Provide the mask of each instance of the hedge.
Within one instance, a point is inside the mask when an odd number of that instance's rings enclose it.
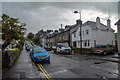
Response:
[[[10,53],[19,53],[20,51],[20,50],[16,48],[17,49],[14,49],[10,50]]]
[[[90,51],[92,49],[88,48],[82,48],[82,50],[86,51]],[[80,50],[80,48],[70,48],[73,50]]]

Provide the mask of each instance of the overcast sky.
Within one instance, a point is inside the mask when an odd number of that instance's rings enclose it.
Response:
[[[16,17],[20,19],[21,22],[25,22],[27,24],[26,29],[27,27],[27,35],[30,32],[36,33],[40,30],[42,29],[44,30],[51,29],[56,30],[54,29],[59,29],[61,24],[63,24],[63,29],[65,25],[71,25],[75,24],[77,19],[79,19],[79,14],[74,14],[74,10],[78,10],[82,12],[81,13],[83,23],[87,21],[95,21],[96,19],[96,17],[100,17],[101,21],[102,24],[103,22],[106,26],[106,21],[109,17],[111,20],[111,25],[114,30],[116,30],[116,26],[114,26],[115,23],[118,19],[118,3],[116,2],[3,2],[2,5],[2,13],[4,13],[12,17]]]

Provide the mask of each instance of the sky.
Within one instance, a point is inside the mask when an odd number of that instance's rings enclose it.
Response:
[[[115,31],[115,33],[117,29],[115,25],[114,25],[116,21],[117,23],[118,17],[118,2],[8,2],[7,0],[3,2],[2,3],[2,13],[6,14],[12,17],[19,18],[21,22],[25,22],[27,24],[26,26],[27,30],[26,34],[30,33],[28,32],[33,32],[34,34],[38,32],[38,31],[42,29],[45,30],[49,29],[56,30],[56,29],[58,30],[61,26],[62,23],[63,25],[63,29],[65,25],[71,25],[75,24],[77,19],[79,19],[79,14],[74,14],[75,9],[76,10],[81,11],[81,19],[84,24],[87,21],[96,21],[96,17],[100,17],[101,24],[102,23],[106,25],[107,24],[106,20],[109,18],[111,21],[111,26]]]

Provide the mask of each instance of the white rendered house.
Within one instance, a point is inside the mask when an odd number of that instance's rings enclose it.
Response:
[[[111,27],[111,22],[108,18],[107,23],[107,25],[105,25],[101,23],[100,24],[100,19],[98,16],[96,19],[96,22],[90,21],[85,22],[82,26],[82,48],[90,48],[95,46],[96,45],[115,45],[115,38],[114,31]],[[78,26],[78,29],[73,33],[72,34],[72,46],[75,47],[80,48],[80,29]]]

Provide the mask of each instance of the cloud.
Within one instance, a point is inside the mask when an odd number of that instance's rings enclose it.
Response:
[[[105,23],[105,19],[106,20],[108,16],[106,15],[110,14],[111,15],[112,25],[114,24],[114,21],[116,21],[118,13],[118,3],[116,2],[71,2],[73,3],[69,2],[3,2],[2,7],[3,7],[2,9],[3,13],[5,13],[13,17],[18,17],[22,22],[26,22],[27,26],[27,33],[31,32],[36,33],[41,29],[47,30],[48,29],[55,29],[53,30],[60,28],[60,24],[63,24],[63,26],[71,24],[71,25],[75,24],[77,18],[78,20],[79,16],[78,14],[73,14],[74,10],[81,10],[82,12],[82,18],[83,22],[90,20],[95,21],[95,18],[98,16],[103,19],[100,20]]]

